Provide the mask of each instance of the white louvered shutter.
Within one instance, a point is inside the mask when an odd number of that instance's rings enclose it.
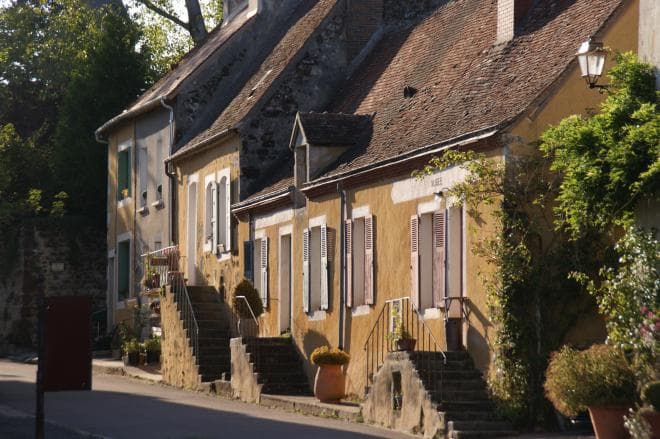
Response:
[[[218,182],[211,182],[212,187],[211,190],[212,192],[211,196],[212,200],[211,213],[211,220],[212,242],[212,252],[215,253],[217,252],[218,244],[218,232],[217,228],[218,224],[218,192]]]
[[[446,265],[445,250],[446,236],[445,211],[438,211],[433,214],[433,301],[434,307],[443,307],[445,296],[445,281]]]
[[[226,216],[225,223],[226,232],[225,230],[225,252],[231,251],[231,242],[232,240],[231,227],[231,180],[229,174],[225,180],[226,189],[225,194],[226,199],[221,201],[225,203],[226,208],[225,211]]]
[[[410,220],[410,230],[411,252],[411,263],[410,267],[411,277],[411,302],[415,309],[419,309],[419,219],[417,215],[413,215]]]
[[[307,314],[310,310],[310,250],[309,246],[310,242],[310,233],[309,229],[304,229],[303,234],[303,282],[302,280],[303,288],[303,309]]]
[[[262,300],[264,307],[268,307],[268,237],[261,238],[260,272],[261,280],[261,294]]]
[[[365,284],[364,288],[365,300],[365,304],[370,305],[374,305],[374,243],[373,220],[373,216],[369,215],[365,217],[365,260],[364,267],[365,271],[364,276]]]
[[[321,309],[326,311],[329,307],[329,290],[328,255],[328,232],[327,227],[324,223],[321,227],[320,232],[321,247],[320,251],[321,267]]]
[[[346,290],[346,306],[350,308],[353,306],[353,272],[352,241],[352,220],[348,218],[345,222],[345,258],[346,270],[345,274]]]

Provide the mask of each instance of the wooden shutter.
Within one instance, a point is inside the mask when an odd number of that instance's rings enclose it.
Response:
[[[410,231],[411,253],[411,263],[410,267],[411,275],[411,303],[415,309],[419,309],[419,219],[417,215],[413,215],[410,220]]]
[[[373,216],[369,215],[364,218],[365,244],[365,258],[364,267],[365,271],[364,276],[365,283],[364,288],[365,300],[365,304],[370,305],[374,305],[374,247],[373,224]]]
[[[218,244],[218,239],[219,235],[218,230],[218,211],[219,205],[218,195],[219,197],[218,182],[212,182],[211,185],[212,185],[211,192],[212,203],[211,210],[212,208],[211,219],[212,241],[212,252],[217,254]]]
[[[261,245],[260,264],[261,288],[261,294],[262,300],[264,307],[268,307],[268,239],[269,238],[265,237],[260,240]]]
[[[328,252],[328,234],[327,227],[324,223],[321,227],[320,232],[321,247],[320,251],[321,267],[321,309],[326,311],[329,307],[329,293]]]
[[[224,205],[226,206],[225,213],[226,214],[225,225],[226,230],[225,233],[225,253],[231,250],[232,235],[231,232],[231,182],[230,175],[227,175],[225,182],[225,200],[221,201],[227,204]]]
[[[444,306],[445,290],[445,283],[446,263],[445,252],[446,236],[445,211],[438,211],[433,214],[433,301],[434,307],[440,307]]]
[[[248,280],[254,283],[254,269],[253,265],[254,259],[254,245],[253,241],[244,241],[243,245],[244,263],[244,277]]]
[[[346,290],[346,306],[349,308],[353,306],[353,283],[352,272],[353,268],[352,245],[352,220],[348,218],[345,222],[345,259],[346,269],[345,274]]]
[[[310,240],[310,233],[309,229],[304,229],[303,234],[303,282],[302,280],[303,288],[303,308],[304,312],[308,313],[310,309],[310,250],[309,246]]]

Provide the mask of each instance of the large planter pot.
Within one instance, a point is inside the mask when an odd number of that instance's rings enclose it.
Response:
[[[147,351],[146,354],[146,360],[147,364],[154,364],[160,362],[160,351]]]
[[[624,416],[628,414],[629,407],[622,406],[606,407],[594,407],[588,407],[595,435],[597,439],[628,439],[630,436],[624,426]]]
[[[660,439],[660,411],[644,411],[643,416],[648,423],[650,424],[652,433],[651,439]]]
[[[406,338],[408,339],[399,339],[396,341],[398,350],[401,351],[411,352],[414,351],[416,344],[416,339]]]
[[[320,365],[316,374],[314,386],[314,395],[322,402],[337,402],[345,396],[345,378],[341,365]]]

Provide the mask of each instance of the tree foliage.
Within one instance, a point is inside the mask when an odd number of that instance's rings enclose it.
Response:
[[[547,130],[542,137],[541,149],[552,161],[552,170],[559,172],[562,178],[555,210],[557,216],[556,225],[568,231],[574,237],[582,236],[592,230],[608,230],[621,219],[631,215],[641,195],[657,197],[660,184],[660,113],[657,106],[658,94],[655,89],[653,71],[650,65],[639,62],[633,53],[616,55],[617,64],[610,71],[609,94],[602,104],[600,113],[592,117],[572,116],[565,119],[558,125]]]

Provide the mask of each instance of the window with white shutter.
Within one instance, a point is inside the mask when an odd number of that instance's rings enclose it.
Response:
[[[436,307],[441,307],[444,305],[445,291],[445,282],[446,260],[445,256],[446,236],[445,211],[438,211],[433,214],[433,305]]]
[[[320,283],[321,281],[320,290],[320,310],[327,310],[329,307],[329,282],[328,263],[329,259],[328,244],[328,231],[326,226],[324,223],[320,228]]]
[[[434,212],[424,213],[411,219],[411,252],[412,256],[411,269],[411,274],[413,282],[412,291],[413,303],[416,303],[420,310],[443,307],[446,287],[446,214],[444,209]]]
[[[210,180],[207,178],[205,193],[205,206],[204,237],[204,250],[208,252],[212,251],[215,247],[215,242],[217,242],[216,226],[217,218],[217,184],[214,180]]]
[[[373,216],[369,215],[364,218],[365,230],[365,245],[364,280],[365,280],[364,287],[364,301],[366,305],[374,305],[374,248],[375,250],[374,241],[374,221]]]
[[[308,229],[304,229],[303,234],[303,299],[303,309],[305,313],[310,312],[310,232]]]
[[[345,257],[346,271],[345,280],[346,286],[345,290],[346,298],[345,297],[346,305],[349,308],[353,306],[353,253],[352,248],[353,240],[352,227],[353,223],[351,219],[347,219],[345,222],[345,231],[344,235],[345,241]]]
[[[231,185],[230,168],[226,168],[218,173],[217,206],[217,221],[216,229],[217,239],[216,250],[219,254],[231,251]]]
[[[265,237],[260,240],[260,245],[261,249],[260,254],[260,293],[264,307],[268,307],[268,239],[269,238]]]
[[[347,306],[356,308],[363,305],[374,305],[374,221],[373,215],[367,215],[346,221],[345,228],[346,271],[347,301]]]
[[[410,220],[410,237],[411,259],[410,269],[411,275],[411,304],[418,310],[420,301],[419,294],[419,219],[418,215],[413,215]]]
[[[315,222],[310,222],[310,227],[304,231],[303,240],[303,302],[306,312],[312,313],[329,309],[329,297],[330,283],[329,268],[334,251],[333,238],[333,231],[328,229],[324,223],[321,225],[318,220]]]

